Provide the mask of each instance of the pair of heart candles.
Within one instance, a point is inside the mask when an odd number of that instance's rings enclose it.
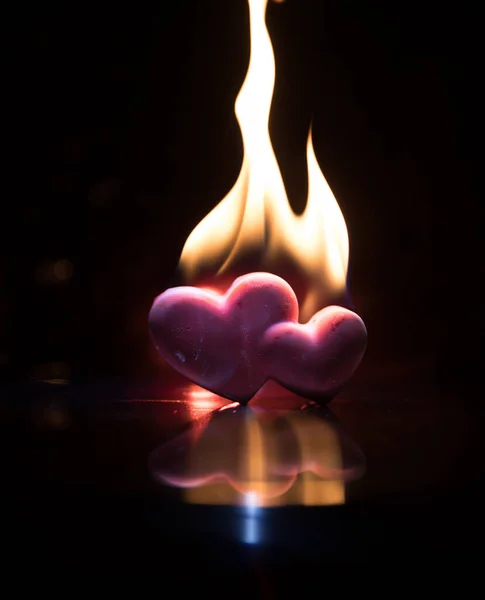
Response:
[[[304,397],[325,404],[336,395],[352,375],[362,359],[367,341],[366,328],[361,318],[349,310],[339,306],[329,306],[320,310],[306,323],[300,325],[298,301],[292,287],[283,279],[270,273],[251,273],[238,278],[225,293],[185,286],[170,288],[155,299],[149,314],[149,328],[158,352],[167,363],[196,384],[212,392],[245,405],[269,379]]]

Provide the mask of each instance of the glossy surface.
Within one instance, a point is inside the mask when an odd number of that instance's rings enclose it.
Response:
[[[428,566],[431,557],[456,562],[480,557],[481,535],[472,535],[483,520],[484,407],[475,389],[438,391],[425,368],[408,364],[381,364],[357,373],[343,394],[332,401],[330,408],[345,436],[360,447],[366,458],[366,474],[346,485],[345,504],[334,506],[288,506],[274,507],[205,505],[188,503],[185,490],[161,484],[152,477],[148,460],[155,450],[196,427],[209,426],[214,411],[230,403],[169,373],[164,380],[147,381],[83,382],[69,385],[51,384],[2,389],[2,409],[0,419],[2,468],[3,540],[8,549],[7,564],[39,566],[43,573],[108,574],[118,578],[126,573],[148,576],[159,573],[184,585],[179,574],[197,573],[196,586],[209,579],[215,585],[228,576],[232,583],[246,580],[255,569],[267,573],[268,567],[284,568],[272,580],[285,586],[292,573],[302,586],[301,576],[314,573],[320,582],[333,562],[348,568],[350,563],[364,563],[379,567],[400,561],[408,571],[410,562],[423,559]],[[301,399],[272,388],[265,399],[258,395],[254,401],[289,411],[301,405]],[[220,435],[228,436],[225,426]]]
[[[188,431],[161,445],[151,454],[149,462],[150,471],[159,483],[181,488],[185,502],[196,504],[250,506],[255,508],[292,505],[315,506],[344,504],[345,500],[345,484],[357,479],[364,473],[365,459],[359,448],[348,437],[332,413],[313,404],[298,410],[291,409],[257,408],[228,405],[212,413],[208,422],[196,423]]]

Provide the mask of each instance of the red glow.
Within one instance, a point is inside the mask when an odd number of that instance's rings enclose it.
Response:
[[[185,395],[187,399],[187,402],[192,418],[196,418],[208,412],[211,412],[227,405],[228,401],[220,396],[217,395],[194,384],[191,384]]]

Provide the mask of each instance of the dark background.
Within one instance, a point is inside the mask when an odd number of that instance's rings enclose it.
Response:
[[[249,48],[246,0],[165,3],[141,1],[134,6],[90,1],[63,3],[49,1],[25,11],[18,5],[4,22],[8,44],[4,143],[6,151],[1,271],[1,368],[7,378],[51,377],[84,378],[157,375],[161,367],[147,335],[146,316],[153,298],[170,284],[185,239],[196,224],[224,196],[236,179],[242,156],[241,138],[232,107],[246,72]],[[481,104],[478,94],[481,52],[477,13],[472,2],[462,2],[451,10],[438,3],[289,0],[284,4],[270,4],[267,19],[273,40],[277,65],[276,88],[271,119],[271,134],[291,203],[300,212],[306,197],[305,141],[312,118],[317,157],[345,215],[350,237],[349,291],[369,330],[369,349],[363,366],[386,359],[432,362],[441,378],[472,377],[477,368],[482,318],[480,287],[482,272],[478,209],[482,186],[479,155]]]
[[[158,570],[164,546],[179,539],[176,524],[170,534],[165,529],[180,506],[165,514],[146,478],[146,458],[158,439],[189,418],[183,409],[171,420],[154,404],[103,412],[104,382],[118,380],[117,392],[132,393],[123,383],[155,378],[163,383],[170,373],[161,364],[148,337],[147,314],[154,297],[170,285],[186,236],[231,188],[239,170],[243,148],[232,107],[247,69],[249,46],[246,0],[115,3],[47,0],[30,8],[16,3],[4,18],[3,163],[0,277],[0,367],[4,384],[53,380],[72,381],[72,386],[58,386],[54,402],[50,390],[39,394],[3,392],[0,406],[3,484],[11,504],[2,516],[12,523],[11,553],[19,562],[56,561],[84,570],[128,567],[134,559],[140,572]],[[301,212],[306,194],[305,140],[312,120],[316,155],[346,218],[350,241],[349,289],[357,312],[363,316],[369,331],[369,349],[346,395],[330,405],[369,460],[368,474],[354,494],[357,508],[350,513],[306,513],[308,532],[324,521],[322,536],[313,540],[319,550],[326,539],[340,539],[340,559],[391,560],[397,551],[407,569],[406,541],[424,558],[429,552],[460,559],[481,545],[478,526],[483,523],[483,439],[482,372],[483,314],[481,288],[483,269],[480,212],[483,185],[481,157],[481,24],[478,6],[467,0],[448,8],[444,3],[408,1],[290,0],[269,6],[267,19],[276,55],[276,87],[271,118],[271,136],[292,205]],[[173,551],[172,565],[206,556],[209,535],[192,537],[190,558],[184,540]],[[139,496],[146,494],[162,513],[158,529],[141,518]],[[70,416],[62,410],[76,402],[84,409]],[[321,556],[333,556],[330,541]]]

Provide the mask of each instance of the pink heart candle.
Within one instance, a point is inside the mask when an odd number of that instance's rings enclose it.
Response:
[[[342,307],[328,307],[319,311],[309,323],[302,325],[298,323],[298,303],[292,288],[281,278],[268,273],[253,273],[238,278],[225,294],[187,286],[168,289],[156,299],[149,314],[149,327],[157,349],[166,362],[195,383],[217,394],[244,404],[248,402],[269,378],[303,396],[325,403],[338,392],[356,369],[364,352],[366,343],[366,329],[360,317]]]
[[[353,312],[338,306],[330,306],[321,310],[307,323],[302,325],[290,320],[272,326],[265,333],[261,346],[265,373],[270,378],[298,394],[322,403],[331,399],[340,391],[359,365],[365,351],[367,339],[367,331],[361,318]]]
[[[157,349],[166,362],[195,383],[217,394],[245,404],[257,392],[267,379],[260,356],[262,337],[271,325],[297,319],[298,313],[298,303],[291,287],[282,279],[274,275],[263,273],[253,273],[237,279],[225,294],[187,286],[168,289],[155,300],[149,315],[149,327]]]

